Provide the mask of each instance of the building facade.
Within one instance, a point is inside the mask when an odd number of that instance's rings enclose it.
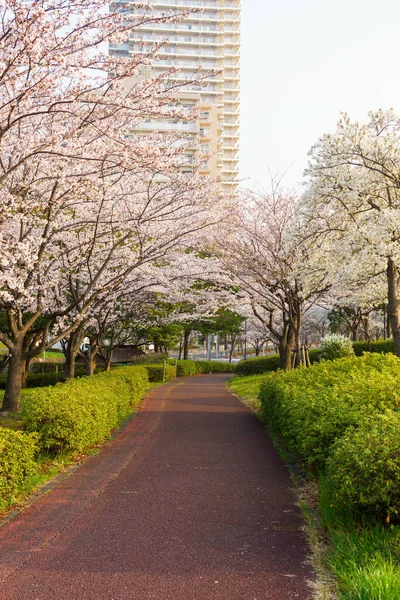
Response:
[[[201,66],[201,71],[218,70],[218,74],[204,80],[207,85],[189,85],[178,93],[179,102],[185,107],[198,109],[198,119],[190,122],[171,121],[142,123],[141,129],[152,131],[179,131],[185,133],[193,143],[187,153],[184,168],[188,170],[198,163],[201,174],[220,178],[222,191],[236,193],[238,186],[239,152],[240,52],[240,0],[159,0],[152,2],[154,13],[157,17],[169,11],[183,11],[188,8],[198,8],[203,10],[191,14],[182,21],[151,24],[141,27],[123,44],[110,46],[110,53],[128,55],[143,51],[143,39],[147,44],[168,39],[159,52],[159,57],[152,68],[152,75],[157,75],[173,66],[180,70],[174,78],[178,81],[192,80],[195,73]]]

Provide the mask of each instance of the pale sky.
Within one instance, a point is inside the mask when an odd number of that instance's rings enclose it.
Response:
[[[353,119],[366,121],[368,111],[393,107],[400,115],[400,0],[242,0],[241,121],[240,144],[241,150],[240,175],[243,180],[242,185],[260,184],[268,189],[269,183],[268,165],[274,174],[287,172],[283,183],[289,188],[301,181],[303,171],[307,164],[307,152],[321,134],[334,130],[341,111],[348,112]]]

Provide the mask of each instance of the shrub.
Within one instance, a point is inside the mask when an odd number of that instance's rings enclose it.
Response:
[[[273,354],[268,356],[257,357],[245,360],[242,360],[237,363],[235,371],[237,375],[243,376],[259,374],[275,371],[279,368],[280,363],[279,354]]]
[[[234,364],[228,362],[212,361],[197,361],[195,364],[198,373],[231,373],[235,372],[236,368]]]
[[[332,452],[327,462],[327,473],[335,492],[334,498],[339,505],[356,504],[363,507],[373,508],[389,515],[399,515],[400,508],[400,413],[388,410],[383,413],[367,417],[358,428],[349,428],[342,437],[335,442]]]
[[[34,362],[30,364],[29,373],[33,373],[37,374],[63,372],[63,363],[59,362]]]
[[[244,376],[260,374],[277,371],[280,367],[280,359],[278,354],[271,354],[273,355],[257,357],[245,360],[241,360],[236,366],[235,373],[240,376]],[[320,360],[321,356],[321,350],[318,348],[313,348],[308,351],[311,364]]]
[[[190,376],[197,374],[197,370],[195,362],[191,360],[180,360],[176,361],[176,369],[177,369],[176,373],[177,377],[181,377]]]
[[[176,376],[177,370],[175,366],[168,364],[165,365],[165,372],[163,364],[144,364],[140,365],[147,370],[148,376],[150,382],[167,382],[173,380]]]
[[[393,339],[386,340],[381,340],[371,341],[369,344],[368,341],[363,341],[353,342],[353,346],[356,356],[361,356],[364,352],[379,353],[390,353],[395,354],[395,348]]]
[[[347,357],[354,356],[354,352],[353,345],[350,339],[345,336],[338,334],[331,334],[327,335],[321,339],[320,349],[322,358],[329,360],[333,360]]]
[[[0,428],[0,454],[1,458],[0,465],[0,509],[5,509],[12,499],[15,493],[19,491],[23,486],[27,478],[31,476],[38,470],[34,459],[37,451],[37,434],[29,434],[4,428]]]
[[[160,352],[158,353],[152,353],[136,356],[131,358],[130,361],[131,363],[136,365],[151,364],[158,364],[163,362],[163,361],[168,359],[168,354]]]
[[[34,389],[22,402],[22,411],[27,431],[37,432],[40,447],[51,452],[64,450],[82,451],[105,440],[113,429],[119,425],[141,398],[146,388],[148,381],[147,371],[141,367],[123,367],[94,376],[71,380],[53,387]]]
[[[390,355],[367,354],[360,358],[355,357],[340,359],[332,362],[324,361],[314,365],[308,369],[302,368],[289,372],[280,372],[273,374],[262,383],[260,388],[261,414],[262,419],[281,434],[287,443],[290,450],[296,454],[311,467],[323,467],[331,451],[333,443],[351,426],[357,426],[368,416],[400,405],[400,390],[398,384],[400,373],[400,360]]]
[[[48,386],[53,386],[60,382],[65,381],[63,372],[62,368],[59,368],[58,372],[32,373],[28,373],[28,375],[26,383],[28,388],[32,388]],[[86,370],[81,367],[75,370],[75,378],[86,376]],[[3,376],[4,377],[0,377],[0,389],[6,389],[7,377]],[[101,369],[96,369],[95,372],[96,374],[104,372]]]

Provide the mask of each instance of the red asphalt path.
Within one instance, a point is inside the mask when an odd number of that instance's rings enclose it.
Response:
[[[138,416],[97,456],[93,456],[54,489],[0,528],[0,600],[263,600],[310,599],[309,583],[315,576],[306,562],[308,549],[300,529],[302,524],[287,471],[268,437],[254,415],[225,388],[227,375],[205,375],[184,379],[155,389],[147,398]]]

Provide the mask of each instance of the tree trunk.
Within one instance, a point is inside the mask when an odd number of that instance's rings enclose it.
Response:
[[[93,354],[89,353],[85,362],[86,364],[86,372],[87,376],[92,376],[94,373],[96,365],[96,355],[91,355]]]
[[[185,328],[184,332],[183,349],[183,358],[184,360],[188,360],[189,356],[189,341],[191,330],[186,330]]]
[[[229,351],[229,363],[233,362],[232,361],[232,357],[234,352],[236,341],[236,335],[234,334],[232,334],[231,339],[231,343]]]
[[[284,340],[283,339],[279,345],[280,368],[286,370],[292,370],[292,350],[291,345]]]
[[[75,376],[75,367],[76,359],[83,337],[83,332],[80,328],[70,334],[65,352],[64,375],[65,379],[74,378]]]
[[[387,271],[388,289],[388,321],[389,321],[393,336],[396,356],[400,357],[400,300],[398,292],[398,272],[395,263],[389,257]]]
[[[112,353],[108,353],[110,354],[107,354],[105,361],[104,371],[107,372],[111,370],[111,363]]]
[[[302,351],[301,340],[300,327],[296,327],[295,342],[295,358],[294,365],[295,367],[299,367],[302,363]]]
[[[7,382],[2,408],[2,412],[18,413],[19,409],[20,397],[23,373],[25,366],[25,360],[22,358],[23,354],[22,347],[16,349],[16,350],[10,357],[8,368]]]

